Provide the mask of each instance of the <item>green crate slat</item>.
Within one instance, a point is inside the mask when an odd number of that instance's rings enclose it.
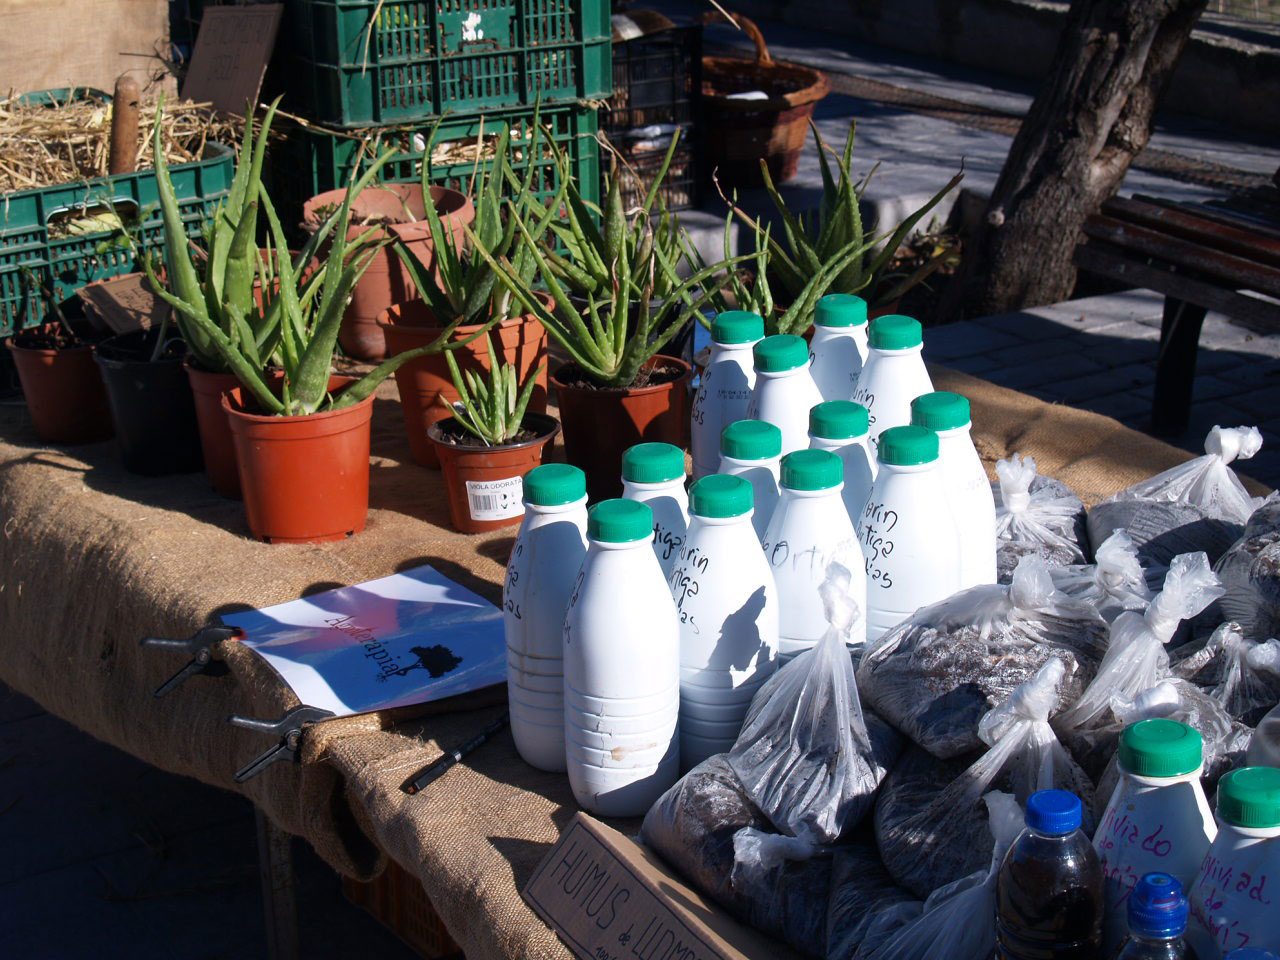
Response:
[[[61,216],[71,217],[101,208],[113,208],[142,222],[133,229],[141,249],[158,249],[163,243],[163,226],[158,207],[159,195],[153,171],[144,171],[0,195],[0,337],[44,321],[47,308],[43,292],[34,286],[21,267],[28,267],[59,302],[87,283],[135,270],[135,259],[113,231],[51,238],[48,224]],[[196,237],[218,201],[228,193],[234,174],[234,150],[221,144],[209,144],[206,158],[169,169],[189,236]]]

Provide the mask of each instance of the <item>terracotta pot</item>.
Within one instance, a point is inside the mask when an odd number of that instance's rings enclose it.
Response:
[[[66,444],[90,443],[110,437],[113,433],[109,407],[98,368],[93,359],[93,347],[89,345],[58,349],[22,346],[19,335],[8,340],[7,345],[17,370],[24,397],[37,434],[46,442]]]
[[[187,361],[184,366],[192,391],[206,475],[217,493],[231,499],[240,499],[241,493],[236,451],[227,417],[222,406],[222,394],[239,386],[239,381],[233,374],[205,372]]]
[[[386,247],[377,254],[357,285],[343,319],[339,340],[344,351],[358,359],[372,361],[384,359],[388,353],[382,329],[377,322],[378,316],[390,306],[418,299],[417,291],[394,249]],[[414,217],[413,222],[389,224],[379,230],[381,236],[395,235],[430,269],[435,270],[435,260],[429,224],[423,219],[425,208],[420,184],[392,184],[367,186],[352,204],[352,218],[372,221],[382,218]],[[466,239],[463,227],[474,220],[475,212],[471,201],[460,192],[434,185],[430,189],[433,202],[455,244],[461,246]],[[346,191],[341,189],[316,195],[303,206],[303,225],[318,225],[322,218],[320,209],[342,204]],[[353,225],[348,228],[347,240],[352,241],[369,231],[370,226]]]
[[[541,463],[544,449],[561,427],[553,417],[527,412],[521,425],[538,433],[537,438],[522,443],[487,448],[460,446],[443,440],[443,429],[453,418],[437,421],[428,428],[428,439],[437,450],[448,492],[452,525],[461,533],[476,533],[519,524],[524,515],[521,478]]]
[[[408,362],[396,372],[395,377],[413,459],[419,464],[433,468],[440,467],[434,445],[427,438],[428,427],[450,416],[450,411],[439,402],[440,396],[450,403],[458,398],[444,355],[436,354]],[[421,300],[392,306],[378,318],[385,336],[388,351],[391,356],[431,343],[443,329],[430,307]],[[515,366],[521,382],[547,360],[547,332],[533,316],[505,320],[489,333],[500,340],[504,362]],[[489,363],[485,339],[481,337],[453,352],[460,369],[488,373]],[[545,413],[548,395],[548,375],[545,367],[538,376],[527,410],[532,413]],[[480,328],[473,325],[459,327],[453,339],[462,340]]]
[[[305,416],[263,416],[242,386],[223,393],[222,404],[235,445],[247,521],[254,538],[270,542],[315,542],[340,540],[364,529],[368,510],[370,430],[373,395],[352,406]],[[355,382],[354,378],[331,377],[330,390]]]
[[[689,384],[692,374],[692,366],[679,358],[659,355],[646,362],[645,367],[676,366],[683,372],[671,382],[638,388],[587,389],[566,384],[563,376],[573,365],[560,366],[552,376],[559,404],[566,460],[586,472],[589,499],[593,501],[619,496],[621,491],[621,457],[626,448],[643,441],[666,442],[687,449],[689,426]]]
[[[202,468],[201,449],[192,393],[183,369],[183,351],[170,350],[163,359],[152,361],[150,357],[158,329],[125,333],[105,340],[95,347],[94,354],[105,387],[123,466],[130,472],[148,476],[195,472]]]

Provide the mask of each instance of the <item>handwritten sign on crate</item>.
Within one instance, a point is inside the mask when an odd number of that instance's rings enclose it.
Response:
[[[217,111],[243,115],[246,101],[256,104],[268,61],[274,46],[284,4],[267,3],[241,6],[209,6],[205,8],[187,76],[181,92],[183,97],[201,103],[210,102]]]

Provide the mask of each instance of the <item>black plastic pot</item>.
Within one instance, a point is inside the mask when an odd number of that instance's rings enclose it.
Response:
[[[116,433],[122,463],[129,472],[151,476],[199,471],[203,464],[193,397],[183,366],[185,347],[177,337],[167,345],[161,360],[150,360],[158,331],[136,331],[105,339],[95,349],[95,358],[99,365]]]

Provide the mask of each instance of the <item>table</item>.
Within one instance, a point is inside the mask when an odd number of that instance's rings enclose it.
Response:
[[[276,764],[239,787],[231,774],[268,746],[260,734],[226,725],[229,713],[275,718],[297,703],[255,655],[231,641],[215,651],[229,667],[226,676],[193,678],[162,699],[150,695],[184,660],[138,647],[141,636],[185,636],[231,610],[259,607],[426,563],[496,602],[515,529],[467,537],[451,532],[440,475],[411,463],[393,385],[384,385],[374,403],[370,518],[367,531],[342,543],[270,546],[247,540],[241,505],[213,495],[201,475],[142,479],[117,466],[110,443],[56,450],[39,444],[21,406],[0,406],[0,497],[4,518],[0,549],[0,616],[6,628],[0,647],[0,679],[61,717],[154,765],[248,795],[276,827],[306,838],[335,870],[357,879],[375,875],[390,856],[421,879],[435,909],[470,960],[570,957],[569,952],[519,898],[519,889],[576,810],[565,776],[535,771],[518,759],[508,732],[493,739],[422,794],[410,797],[398,789],[405,777],[492,720],[504,707],[501,687],[477,694],[443,712],[405,710],[323,722],[306,730],[298,763]],[[979,452],[988,465],[1017,451],[1034,455],[1041,470],[1066,481],[1090,504],[1127,485],[1186,459],[1189,455],[1098,415],[1041,401],[961,374],[934,367],[935,385],[970,397]],[[636,822],[614,822],[624,832],[635,833]]]

